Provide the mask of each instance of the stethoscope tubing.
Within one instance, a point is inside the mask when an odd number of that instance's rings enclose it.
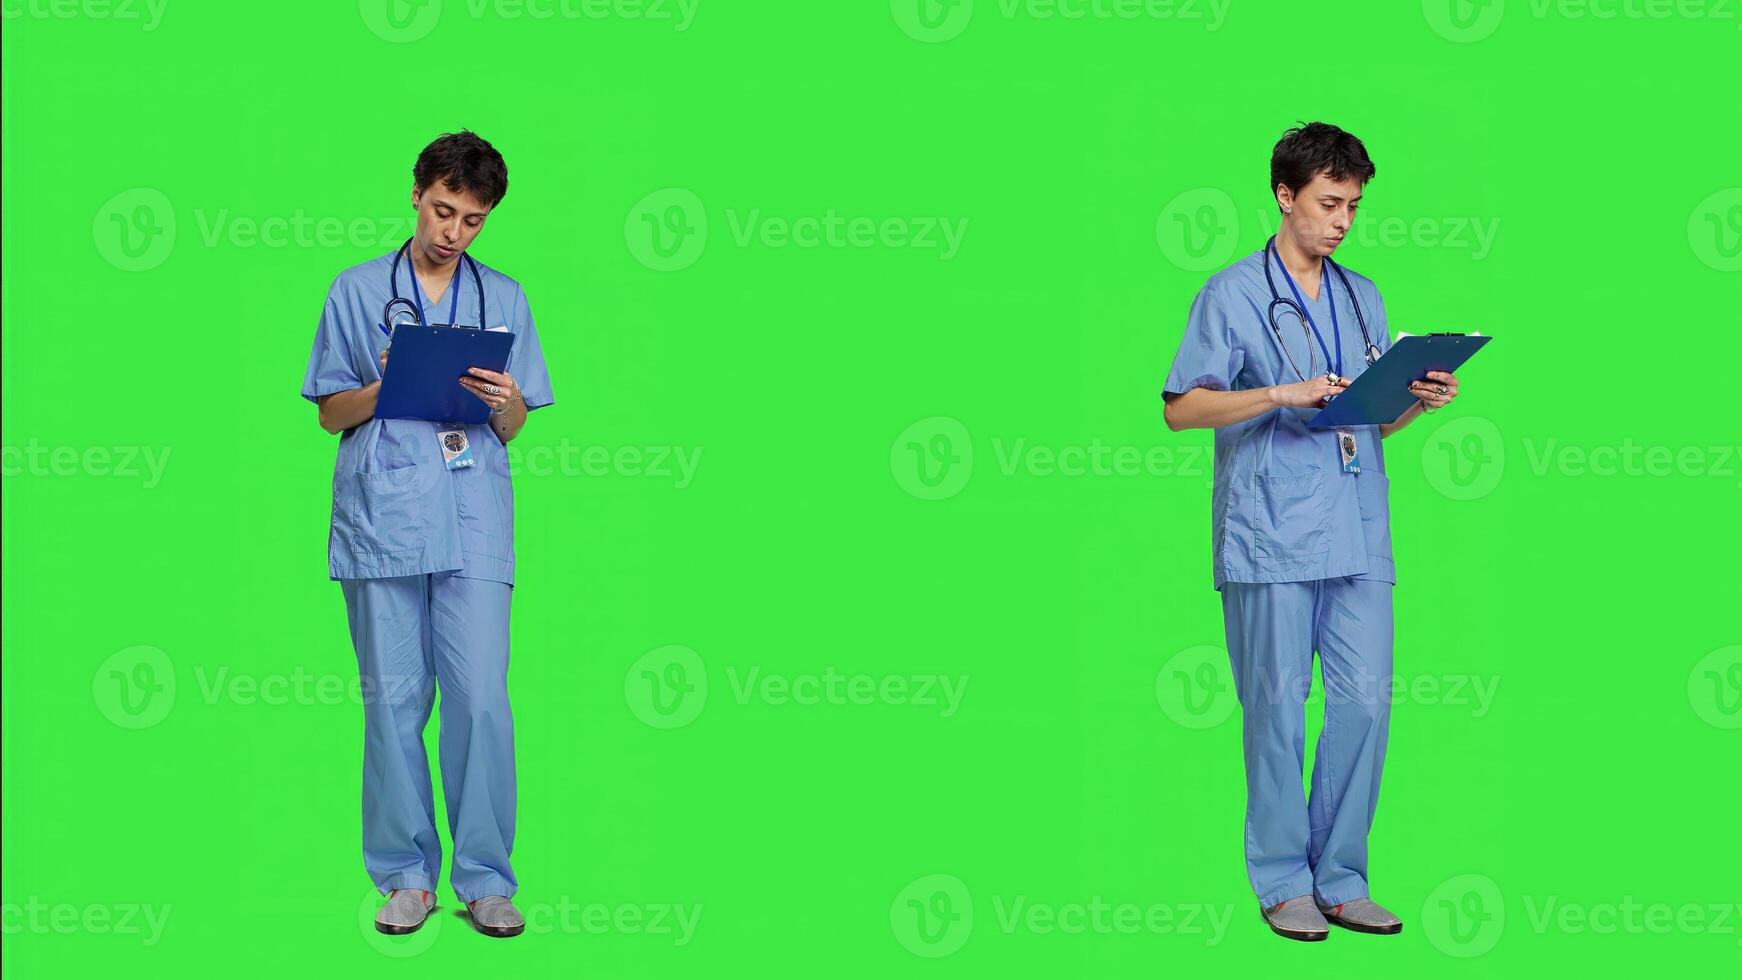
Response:
[[[1292,310],[1302,324],[1303,332],[1308,338],[1309,368],[1311,367],[1312,334],[1308,333],[1310,320],[1298,303],[1282,296],[1276,288],[1270,262],[1272,254],[1276,254],[1276,261],[1280,265],[1280,257],[1275,248],[1275,236],[1271,236],[1264,247],[1264,268],[1266,281],[1272,298],[1266,310],[1266,319],[1291,367],[1303,382],[1306,378],[1288,350],[1275,314],[1278,306]],[[1358,299],[1344,270],[1327,256],[1324,261],[1335,273],[1347,293],[1363,338],[1365,360],[1370,365],[1380,357],[1377,347],[1373,343]],[[1334,293],[1328,297],[1334,318],[1335,312]]]
[[[390,270],[390,298],[384,308],[382,321],[383,329],[392,330],[392,311],[397,307],[401,307],[415,315],[417,326],[427,326],[420,295],[416,293],[416,284],[413,278],[414,296],[412,301],[400,296],[397,286],[397,273],[402,257],[407,255],[413,239],[408,238],[396,252]],[[485,329],[486,317],[486,302],[479,264],[467,253],[461,253],[461,260],[470,267],[479,296],[479,318],[478,329]],[[449,320],[457,326],[459,306],[459,290],[457,282],[453,287],[454,291]]]

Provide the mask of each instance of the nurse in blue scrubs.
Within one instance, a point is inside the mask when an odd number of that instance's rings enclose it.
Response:
[[[1392,589],[1396,581],[1389,525],[1388,486],[1381,440],[1457,397],[1457,378],[1439,371],[1410,386],[1418,400],[1394,422],[1335,431],[1308,430],[1305,422],[1390,346],[1384,301],[1372,282],[1330,259],[1351,228],[1364,185],[1376,171],[1359,139],[1333,126],[1317,122],[1286,133],[1272,153],[1271,181],[1281,216],[1275,240],[1212,276],[1196,297],[1163,393],[1169,429],[1214,428],[1215,457],[1211,504],[1213,584],[1221,593],[1228,649],[1242,714],[1247,797],[1244,841],[1248,873],[1266,922],[1281,936],[1309,941],[1326,938],[1329,922],[1360,932],[1397,933],[1402,923],[1369,896],[1367,836],[1375,812],[1387,740],[1393,644]],[[1325,683],[1325,717],[1315,756],[1310,799],[1303,790],[1305,712],[1316,651]],[[1303,317],[1272,301],[1279,297],[1293,301]]]
[[[453,853],[450,882],[478,928],[489,935],[514,936],[525,922],[510,900],[518,885],[511,866],[516,796],[513,731],[507,687],[510,599],[514,582],[513,497],[505,445],[522,431],[531,410],[553,403],[550,384],[527,298],[516,281],[471,259],[468,250],[508,188],[502,155],[474,133],[445,134],[424,148],[413,169],[414,236],[401,249],[341,272],[326,296],[301,394],[318,405],[321,428],[340,437],[334,474],[328,574],[341,583],[365,696],[363,843],[366,870],[388,900],[377,916],[377,928],[392,935],[415,931],[433,910],[442,859],[422,734],[440,688],[440,767]],[[507,371],[476,370],[454,381],[491,407],[489,423],[455,427],[427,421],[375,419],[375,404],[388,354],[383,309],[395,295],[426,312],[426,322],[474,325],[515,335]]]

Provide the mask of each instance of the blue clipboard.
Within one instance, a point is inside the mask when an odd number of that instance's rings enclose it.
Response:
[[[1410,382],[1425,379],[1428,371],[1453,372],[1493,338],[1486,336],[1441,333],[1401,338],[1325,407],[1306,423],[1310,429],[1326,429],[1346,426],[1387,424],[1394,421],[1418,399],[1407,390]]]
[[[472,366],[500,372],[506,369],[514,337],[511,332],[445,325],[422,326],[409,323],[394,327],[387,367],[377,399],[375,419],[417,419],[441,422],[486,423],[490,416],[490,406],[457,382]]]

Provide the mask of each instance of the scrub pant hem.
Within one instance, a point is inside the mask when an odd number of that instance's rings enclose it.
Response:
[[[1370,897],[1367,889],[1363,888],[1341,893],[1336,893],[1335,897],[1329,896],[1322,896],[1315,892],[1315,899],[1319,905],[1327,907],[1339,905]]]
[[[394,890],[402,889],[427,891],[433,894],[436,890],[432,879],[423,875],[411,873],[399,873],[388,877],[385,881],[378,883],[377,888],[382,895],[388,895]]]
[[[1259,901],[1262,908],[1269,909],[1291,899],[1315,893],[1310,880],[1301,885],[1285,887],[1272,894],[1260,896]]]
[[[498,875],[489,875],[474,883],[469,895],[456,885],[455,892],[463,902],[471,902],[484,897],[497,896],[511,898],[518,889],[515,884]]]

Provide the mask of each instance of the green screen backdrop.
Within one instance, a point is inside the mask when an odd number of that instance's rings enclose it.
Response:
[[[6,0],[4,30],[4,962],[8,976],[360,975],[843,976],[1529,974],[1557,971],[1709,975],[1742,962],[1737,806],[1742,739],[1737,287],[1742,284],[1742,175],[1734,98],[1742,19],[1730,0],[1508,0],[1312,5],[1214,0],[858,0],[834,3],[458,0],[259,5],[180,0]],[[1209,561],[1210,432],[1168,433],[1157,397],[1196,289],[1273,229],[1267,155],[1285,127],[1318,118],[1362,136],[1379,167],[1341,259],[1380,285],[1395,330],[1478,330],[1497,339],[1462,371],[1458,402],[1386,441],[1399,580],[1392,742],[1372,846],[1373,894],[1407,920],[1404,934],[1294,945],[1265,930],[1244,876],[1239,724]],[[516,867],[528,934],[504,943],[473,934],[443,876],[440,913],[413,937],[378,937],[358,829],[362,716],[341,593],[324,566],[334,440],[298,393],[321,302],[337,271],[388,251],[410,233],[409,167],[426,141],[473,128],[506,154],[512,188],[472,251],[526,286],[557,395],[511,446],[519,516],[512,675],[520,787]]]

